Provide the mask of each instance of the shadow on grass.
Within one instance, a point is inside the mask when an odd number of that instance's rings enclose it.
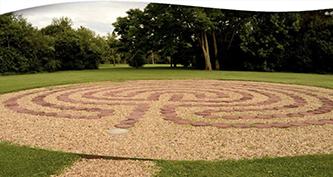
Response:
[[[81,157],[75,154],[39,149],[34,148],[30,148],[26,146],[14,146],[7,142],[0,142],[0,176],[6,177],[19,176],[25,177],[32,176],[48,176],[56,174],[60,174],[65,168],[73,165],[75,161]]]

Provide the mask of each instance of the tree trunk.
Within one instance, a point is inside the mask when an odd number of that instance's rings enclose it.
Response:
[[[208,41],[206,31],[202,31],[201,34],[201,40],[199,40],[200,45],[203,51],[204,56],[205,60],[205,70],[212,70],[211,64],[210,60],[209,49]]]
[[[152,52],[152,64],[154,65],[155,64],[154,59],[154,52]]]
[[[215,70],[220,70],[220,67],[218,57],[218,52],[216,38],[216,33],[214,29],[212,34],[213,36],[214,50],[215,64]]]
[[[238,22],[234,28],[233,33],[231,38],[227,49],[231,48],[230,47],[232,42],[235,35],[235,33],[237,29],[240,22]]]
[[[212,70],[210,59],[209,52],[209,48],[208,44],[207,35],[205,30],[202,30],[201,33],[201,39],[198,33],[195,33],[196,36],[203,51],[203,52],[205,59],[205,70]],[[189,21],[185,13],[183,12],[181,7],[179,6],[177,6],[180,11],[184,17],[186,22],[190,29],[191,28],[193,27]]]
[[[115,68],[115,59],[113,57],[113,65]]]

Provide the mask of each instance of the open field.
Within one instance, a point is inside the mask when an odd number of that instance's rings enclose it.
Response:
[[[164,176],[220,176],[226,173],[235,176],[242,174],[253,176],[262,176],[277,175],[288,176],[301,175],[307,171],[314,176],[324,176],[329,173],[328,167],[332,165],[332,100],[333,76],[328,75],[226,71],[203,71],[186,68],[169,68],[165,65],[157,67],[148,66],[137,70],[123,65],[114,68],[110,65],[102,65],[100,70],[71,71],[30,75],[8,76],[0,76],[0,85],[2,117],[3,135],[0,137],[2,141],[10,141],[17,145],[26,145],[75,153],[67,155],[71,157],[62,164],[56,163],[48,165],[56,167],[53,173],[57,173],[66,166],[70,165],[78,158],[78,154],[91,154],[106,157],[131,157],[122,164],[116,160],[99,159],[76,162],[74,167],[63,175],[81,174],[86,176],[108,174],[132,176],[139,174],[151,175],[155,171],[161,170],[159,175]],[[130,133],[113,137],[107,134],[107,130],[119,126],[129,126]],[[272,157],[287,156],[283,158],[268,158],[254,160],[226,161],[226,159],[261,158],[267,156]],[[7,161],[0,161],[0,164],[8,164],[11,158],[2,153]],[[219,110],[215,108],[222,105],[233,110]],[[261,82],[287,83],[286,85],[261,83]],[[102,167],[99,173],[86,173]],[[22,171],[36,164],[28,164]],[[38,172],[42,174],[52,174],[52,172]],[[2,143],[0,147],[11,146]],[[133,173],[129,173],[128,168],[133,169]],[[302,87],[290,84],[307,85]],[[281,171],[283,166],[289,170]],[[240,81],[257,81],[255,82],[238,82]],[[297,158],[303,159],[299,164]],[[183,161],[185,160],[202,160],[200,161]],[[65,86],[55,85],[76,84]],[[257,169],[250,172],[249,168]],[[289,159],[288,156],[297,156]],[[261,129],[263,125],[268,127]],[[154,165],[154,159],[158,166]],[[304,156],[297,155],[312,154]],[[16,118],[13,122],[12,117]]]
[[[0,76],[0,93],[4,93],[40,87],[44,87],[54,85],[59,85],[77,83],[105,81],[114,81],[160,79],[204,79],[227,80],[235,80],[258,81],[284,83],[317,86],[327,88],[333,88],[332,75],[305,74],[295,73],[282,73],[260,72],[226,71],[209,71],[197,70],[189,68],[170,68],[166,65],[164,65],[157,67],[149,65],[139,69],[131,68],[126,65],[116,65],[115,69],[112,65],[101,65],[101,69],[97,70],[69,71],[49,73],[22,75],[4,76]]]

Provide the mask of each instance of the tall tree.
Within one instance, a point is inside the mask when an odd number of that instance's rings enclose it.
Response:
[[[108,33],[104,40],[106,43],[106,48],[105,50],[106,52],[104,56],[105,57],[105,61],[112,63],[113,63],[114,67],[116,63],[120,63],[121,61],[121,56],[123,55],[118,49],[120,45],[120,43],[118,39],[117,40],[117,35],[114,33]]]
[[[283,66],[283,55],[290,45],[289,41],[292,37],[294,33],[298,32],[300,28],[300,13],[259,13],[255,15],[254,14],[250,22],[246,24],[246,31],[240,36],[243,42],[241,44],[241,48],[244,52],[248,52],[255,56],[259,59],[259,66],[261,70],[274,70]]]
[[[189,29],[194,33],[196,38],[198,41],[203,53],[205,61],[205,70],[212,70],[211,62],[210,59],[209,46],[209,42],[207,36],[207,31],[211,30],[213,24],[209,17],[207,15],[206,10],[205,8],[193,7],[185,7],[177,6],[183,17],[183,21],[187,24]]]
[[[170,66],[176,67],[177,63],[187,65],[192,62],[188,60],[189,57],[181,57],[182,54],[188,53],[189,47],[193,41],[192,36],[193,33],[188,30],[186,23],[183,23],[183,18],[179,12],[176,6],[164,4],[160,4],[150,3],[145,9],[144,11],[150,21],[145,25],[144,30],[148,32],[148,36],[151,44],[151,48],[154,53],[160,54],[164,58],[170,58]]]
[[[144,59],[147,53],[149,46],[149,41],[147,38],[146,31],[142,30],[144,28],[145,20],[146,20],[145,15],[140,9],[131,9],[125,13],[129,14],[125,17],[118,17],[116,22],[112,24],[115,28],[115,32],[120,36],[120,40],[122,45],[119,50],[127,53],[127,63],[131,66],[133,66],[137,68],[144,65],[145,60]]]
[[[52,41],[48,38],[44,36],[25,19],[19,15],[9,14],[5,14],[0,16],[0,73],[27,73],[40,72],[45,70],[49,70],[48,67],[52,65],[52,59],[53,49],[54,48],[50,47]]]
[[[300,30],[294,34],[290,41],[290,45],[289,49],[286,53],[286,65],[284,68],[289,71],[302,72],[333,73],[333,37],[332,33],[333,27],[333,12],[332,8],[327,10],[323,10],[304,12],[300,13],[301,17],[300,22]]]
[[[249,17],[252,16],[250,12],[245,13],[245,12],[229,10],[217,9],[207,9],[206,12],[213,23],[212,32],[212,36],[214,48],[215,69],[218,70],[220,69],[220,62],[223,61],[223,57],[225,54],[231,47],[236,35],[240,35],[243,30],[245,24],[249,21]]]
[[[58,19],[57,18],[53,19],[52,23],[41,30],[44,35],[51,37],[54,41],[55,59],[60,65],[59,70],[65,70],[98,69],[98,66],[101,59],[101,53],[100,48],[96,45],[97,41],[95,37],[95,33],[87,28],[81,26],[81,27],[76,30],[72,28],[73,23],[72,20],[66,17],[62,17]]]

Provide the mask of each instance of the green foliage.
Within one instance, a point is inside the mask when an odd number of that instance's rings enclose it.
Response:
[[[322,10],[324,11],[303,12],[301,20],[301,28],[300,30],[291,41],[292,47],[287,53],[288,70],[300,72],[333,73],[333,59],[333,37],[331,33],[333,29],[333,18],[330,14],[331,10]]]
[[[54,18],[51,24],[40,30],[34,28],[21,16],[10,14],[0,15],[0,74],[5,75],[25,73],[50,72],[65,70],[97,69],[100,63],[127,63],[131,66],[138,68],[148,63],[167,63],[171,65],[181,64],[185,66],[192,65],[199,69],[250,70],[325,73],[333,73],[333,39],[332,35],[333,25],[332,9],[307,12],[289,13],[277,13],[245,12],[229,10],[150,3],[143,11],[138,9],[130,9],[125,17],[120,17],[112,25],[116,27],[114,32],[103,37],[96,36],[93,31],[83,27],[72,29],[73,22],[68,17]]]
[[[257,177],[266,176],[318,176],[327,177],[333,175],[333,171],[331,170],[333,163],[333,154],[327,154],[323,155],[311,155],[290,157],[268,158],[248,160],[247,159],[237,160],[228,160],[212,162],[202,161],[156,161],[161,171],[155,175],[161,177],[166,176],[168,177],[173,176],[196,176],[200,177],[207,176],[211,177],[234,176],[259,176]]]
[[[283,65],[283,60],[285,56],[286,51],[290,46],[290,40],[294,34],[298,32],[300,28],[299,24],[300,20],[300,13],[258,13],[252,17],[251,21],[246,25],[245,32],[240,37],[243,42],[241,43],[240,47],[244,52],[248,52],[257,57],[259,68],[262,70],[268,70],[268,71],[280,69]]]
[[[0,73],[28,73],[39,72],[43,71],[43,65],[46,65],[39,58],[43,53],[48,50],[47,42],[37,29],[33,28],[25,19],[20,16],[15,15],[11,14],[0,15],[0,65]]]
[[[165,62],[180,63],[184,65],[193,64],[198,68],[210,70],[211,66],[215,69],[225,69],[273,71],[313,72],[320,73],[332,73],[332,48],[332,17],[331,10],[293,13],[277,13],[249,12],[174,5],[150,3],[143,11],[131,9],[126,17],[122,17],[114,24],[116,28],[115,32],[120,36],[120,46],[118,51],[127,52],[127,61],[132,67],[137,63],[141,63],[142,58],[147,58],[152,52],[160,56]],[[135,57],[139,53],[143,54],[139,57]]]
[[[145,31],[141,29],[143,29],[147,19],[144,13],[139,9],[131,9],[125,13],[129,14],[125,17],[118,17],[116,22],[112,24],[114,25],[116,34],[121,36],[120,41],[123,44],[118,49],[119,52],[125,53],[126,61],[130,66],[138,68],[144,65],[145,63],[146,54],[150,45],[149,41],[146,36]]]
[[[159,4],[151,3],[146,7],[144,13],[148,14],[148,18],[149,18],[151,22],[145,25],[145,29],[148,33],[149,37],[152,41],[151,42],[151,50],[161,56],[162,60],[164,60],[172,65],[181,64],[186,66],[194,62],[190,59],[193,58],[193,50],[192,46],[193,40],[191,36],[193,33],[189,31],[187,25],[182,22],[183,18],[180,13],[178,6]]]
[[[11,14],[0,15],[0,71],[3,75],[24,73],[51,72],[61,70],[92,69],[97,69],[101,58],[101,49],[96,45],[97,41],[93,32],[88,29],[82,27],[77,30],[72,29],[72,22],[69,18],[65,17],[53,20],[52,24],[40,30],[34,28],[25,19],[20,16]]]
[[[79,156],[74,154],[68,153],[58,152],[39,149],[34,149],[24,146],[15,146],[5,142],[0,142],[0,176],[20,176],[24,177],[29,176],[47,176],[59,174],[67,167],[72,166],[75,161],[79,159]]]
[[[240,36],[242,41],[240,45],[243,51],[252,54],[253,58],[247,62],[248,66],[258,70],[275,71],[309,72],[324,73],[333,73],[333,51],[333,38],[331,34],[333,27],[332,15],[329,13],[333,10],[322,10],[320,11],[294,13],[259,13],[253,17],[250,23],[246,24],[246,32]]]
[[[118,51],[119,45],[120,45],[118,39],[117,41],[117,37],[114,32],[113,34],[108,33],[107,36],[102,37],[98,36],[96,39],[96,43],[95,44],[101,53],[101,59],[100,63],[104,64],[107,63],[111,63],[115,65],[117,63],[124,63],[124,62],[121,57],[125,55]]]
[[[70,19],[66,18],[62,18],[58,19],[54,19],[52,24],[46,27],[41,30],[44,34],[54,39],[54,55],[55,61],[52,63],[56,64],[51,66],[57,66],[57,64],[60,64],[60,68],[57,70],[72,70],[93,69],[97,69],[100,61],[101,61],[101,54],[102,52],[100,46],[97,45],[98,41],[95,37],[94,32],[88,29],[81,26],[79,29],[75,30],[71,27],[72,23]]]

